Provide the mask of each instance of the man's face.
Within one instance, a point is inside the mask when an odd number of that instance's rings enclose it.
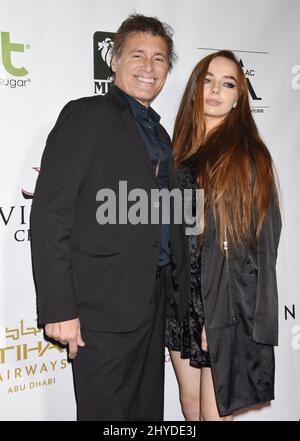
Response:
[[[115,74],[115,83],[119,88],[142,104],[148,107],[153,99],[158,95],[164,84],[166,79],[169,67],[167,46],[163,38],[159,36],[154,36],[145,32],[132,33],[127,37],[121,54],[118,59],[115,55],[112,60],[112,69]]]

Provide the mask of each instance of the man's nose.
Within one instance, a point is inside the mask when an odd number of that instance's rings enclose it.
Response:
[[[153,63],[152,59],[148,58],[150,59],[145,58],[147,59],[144,59],[143,64],[143,69],[148,72],[151,72],[153,69]]]

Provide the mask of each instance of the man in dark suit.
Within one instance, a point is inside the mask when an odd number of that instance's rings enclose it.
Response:
[[[160,117],[149,105],[162,88],[174,59],[173,44],[169,27],[154,18],[134,14],[124,21],[117,32],[113,51],[112,68],[115,74],[115,83],[106,95],[83,98],[69,103],[65,106],[47,140],[32,206],[31,222],[33,267],[36,285],[39,323],[44,325],[47,336],[69,346],[69,356],[73,361],[74,380],[79,420],[163,420],[164,360],[164,334],[166,299],[174,303],[179,318],[183,317],[188,306],[189,282],[188,257],[182,225],[162,223],[141,222],[120,219],[124,198],[120,185],[126,184],[127,192],[141,188],[149,198],[149,211],[161,210],[159,202],[151,200],[151,190],[176,188],[176,181],[171,162],[170,138],[159,122]],[[101,221],[99,213],[102,189],[110,189],[115,196],[116,207],[109,207],[114,215],[110,221]],[[133,207],[132,198],[127,199],[128,211]]]

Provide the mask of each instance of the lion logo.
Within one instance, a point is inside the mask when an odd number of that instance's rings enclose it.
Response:
[[[107,65],[110,69],[111,67],[112,50],[113,44],[113,40],[110,38],[105,38],[103,41],[99,42],[98,43],[98,51],[100,51],[101,56],[103,60]]]

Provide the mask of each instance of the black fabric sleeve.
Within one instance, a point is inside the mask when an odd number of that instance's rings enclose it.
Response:
[[[38,324],[42,324],[65,321],[76,318],[78,314],[77,305],[72,276],[72,268],[70,248],[70,240],[75,216],[77,199],[81,188],[92,162],[94,139],[93,131],[90,129],[91,117],[88,106],[79,100],[68,103],[61,112],[55,126],[48,137],[42,158],[40,171],[35,190],[31,213],[31,242],[33,270],[37,293]]]
[[[281,219],[280,212],[274,197],[271,197],[269,208],[265,218],[260,236],[258,241],[257,250],[258,276],[257,295],[254,321],[253,338],[258,343],[274,345],[278,345],[278,298],[276,272],[276,266],[277,252],[281,230]]]

